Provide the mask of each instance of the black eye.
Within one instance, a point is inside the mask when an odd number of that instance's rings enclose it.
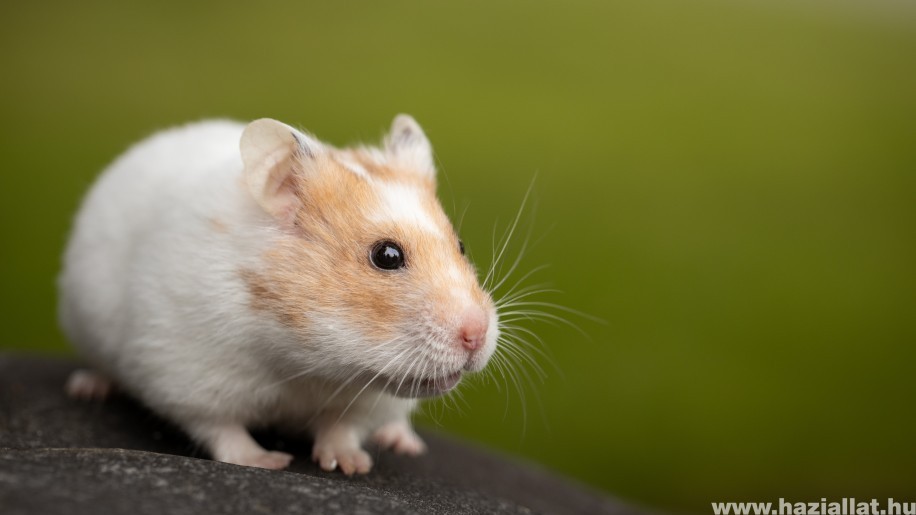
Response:
[[[466,254],[465,253],[465,248],[464,244],[462,240],[459,240],[459,250],[462,255]]]
[[[386,240],[375,243],[370,254],[370,259],[373,265],[378,268],[384,270],[395,270],[405,266],[405,259],[404,252],[398,244],[392,241]]]

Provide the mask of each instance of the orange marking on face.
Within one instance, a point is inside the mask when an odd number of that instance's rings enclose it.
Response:
[[[425,321],[447,329],[465,306],[458,305],[462,297],[485,307],[493,303],[479,286],[474,269],[459,251],[457,238],[436,197],[434,181],[381,164],[367,153],[346,150],[348,159],[354,160],[367,171],[372,180],[368,181],[332,159],[322,161],[319,168],[295,175],[295,192],[302,205],[295,214],[295,233],[281,235],[271,250],[264,255],[261,269],[241,272],[252,298],[253,308],[274,313],[280,322],[307,335],[314,329],[311,324],[329,317],[337,317],[364,336],[367,342],[380,343],[417,332],[418,321]],[[379,189],[393,183],[401,184],[415,191],[424,216],[439,229],[435,234],[409,223],[377,219],[384,200]],[[406,254],[406,268],[391,271],[379,270],[371,264],[369,256],[374,243],[388,239],[397,242]]]

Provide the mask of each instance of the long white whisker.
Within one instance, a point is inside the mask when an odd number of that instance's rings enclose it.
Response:
[[[339,422],[360,396],[387,368],[410,349],[406,348],[396,355],[383,366],[356,394],[342,411],[338,417],[335,423]]]
[[[548,307],[576,315],[594,322],[606,325],[607,321],[603,319],[575,309],[566,307],[555,303],[539,301],[527,301],[523,302],[515,302],[508,305],[506,307],[525,306],[535,306]]]
[[[512,361],[506,357],[507,370],[512,381],[515,386],[518,393],[522,412],[522,438],[526,432],[527,424],[527,402],[525,397],[524,388],[523,388],[516,372],[516,368],[512,366]],[[502,349],[506,349],[505,345]]]
[[[332,394],[325,398],[322,404],[306,422],[306,425],[310,425],[330,404],[339,394],[364,372],[363,370],[357,370],[345,380],[341,382]],[[400,335],[380,344],[380,346],[386,346],[408,340],[409,336],[407,335]]]
[[[532,179],[526,192],[519,209],[509,229],[508,234],[503,242],[501,247],[490,269],[484,282],[485,285],[489,283],[490,279],[496,268],[496,264],[500,262],[517,227],[534,185],[536,177]]]
[[[560,293],[560,290],[549,288],[541,288],[539,284],[531,287],[523,288],[509,298],[505,297],[496,302],[497,309],[509,306],[513,302],[536,295],[547,293]]]
[[[420,353],[422,351],[422,347],[415,347],[407,355],[403,360],[405,362],[410,359],[415,355]],[[383,390],[387,389],[392,382],[396,377],[390,375],[384,386]],[[375,408],[382,397],[380,394],[376,399],[369,411],[370,412],[374,412]],[[396,390],[394,395],[396,396],[400,389],[400,385],[404,380],[402,377],[401,382]]]
[[[496,292],[514,272],[524,257],[529,245],[533,229],[533,223],[529,228],[521,247],[518,251],[517,255],[509,269],[506,273],[490,290]],[[508,244],[508,239],[505,243]]]
[[[515,357],[520,365],[526,363],[531,366],[542,380],[546,377],[546,373],[536,360],[522,350],[520,346],[512,340],[506,339],[501,343],[504,343],[506,351]]]
[[[423,347],[417,347],[416,352],[412,353],[411,356],[407,356],[409,360],[412,355],[413,358],[410,364],[405,373],[398,384],[395,393],[397,395],[402,387],[404,382],[411,374],[415,365],[423,356]]]
[[[552,356],[537,346],[515,334],[510,333],[508,336],[514,339],[515,343],[536,353],[548,362],[558,373],[562,375],[562,371],[556,363]],[[515,328],[522,330],[539,340],[540,338],[532,332],[523,328]]]

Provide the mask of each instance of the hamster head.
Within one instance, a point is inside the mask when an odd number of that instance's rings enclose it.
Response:
[[[254,308],[277,319],[292,337],[283,357],[305,372],[336,381],[386,390],[398,396],[417,397],[443,394],[456,386],[464,373],[482,370],[495,350],[498,337],[498,318],[491,296],[480,286],[475,269],[464,254],[464,248],[437,199],[433,153],[429,141],[418,124],[409,116],[399,115],[381,146],[336,149],[275,120],[255,120],[245,129],[240,144],[246,187],[276,234],[256,267],[243,271]]]

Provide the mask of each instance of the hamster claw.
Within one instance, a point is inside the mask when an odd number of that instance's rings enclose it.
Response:
[[[325,446],[319,447],[317,445],[313,452],[313,461],[317,462],[323,471],[331,472],[339,468],[345,475],[350,476],[354,474],[366,474],[371,470],[373,463],[370,455],[360,448],[336,448],[332,446]]]

